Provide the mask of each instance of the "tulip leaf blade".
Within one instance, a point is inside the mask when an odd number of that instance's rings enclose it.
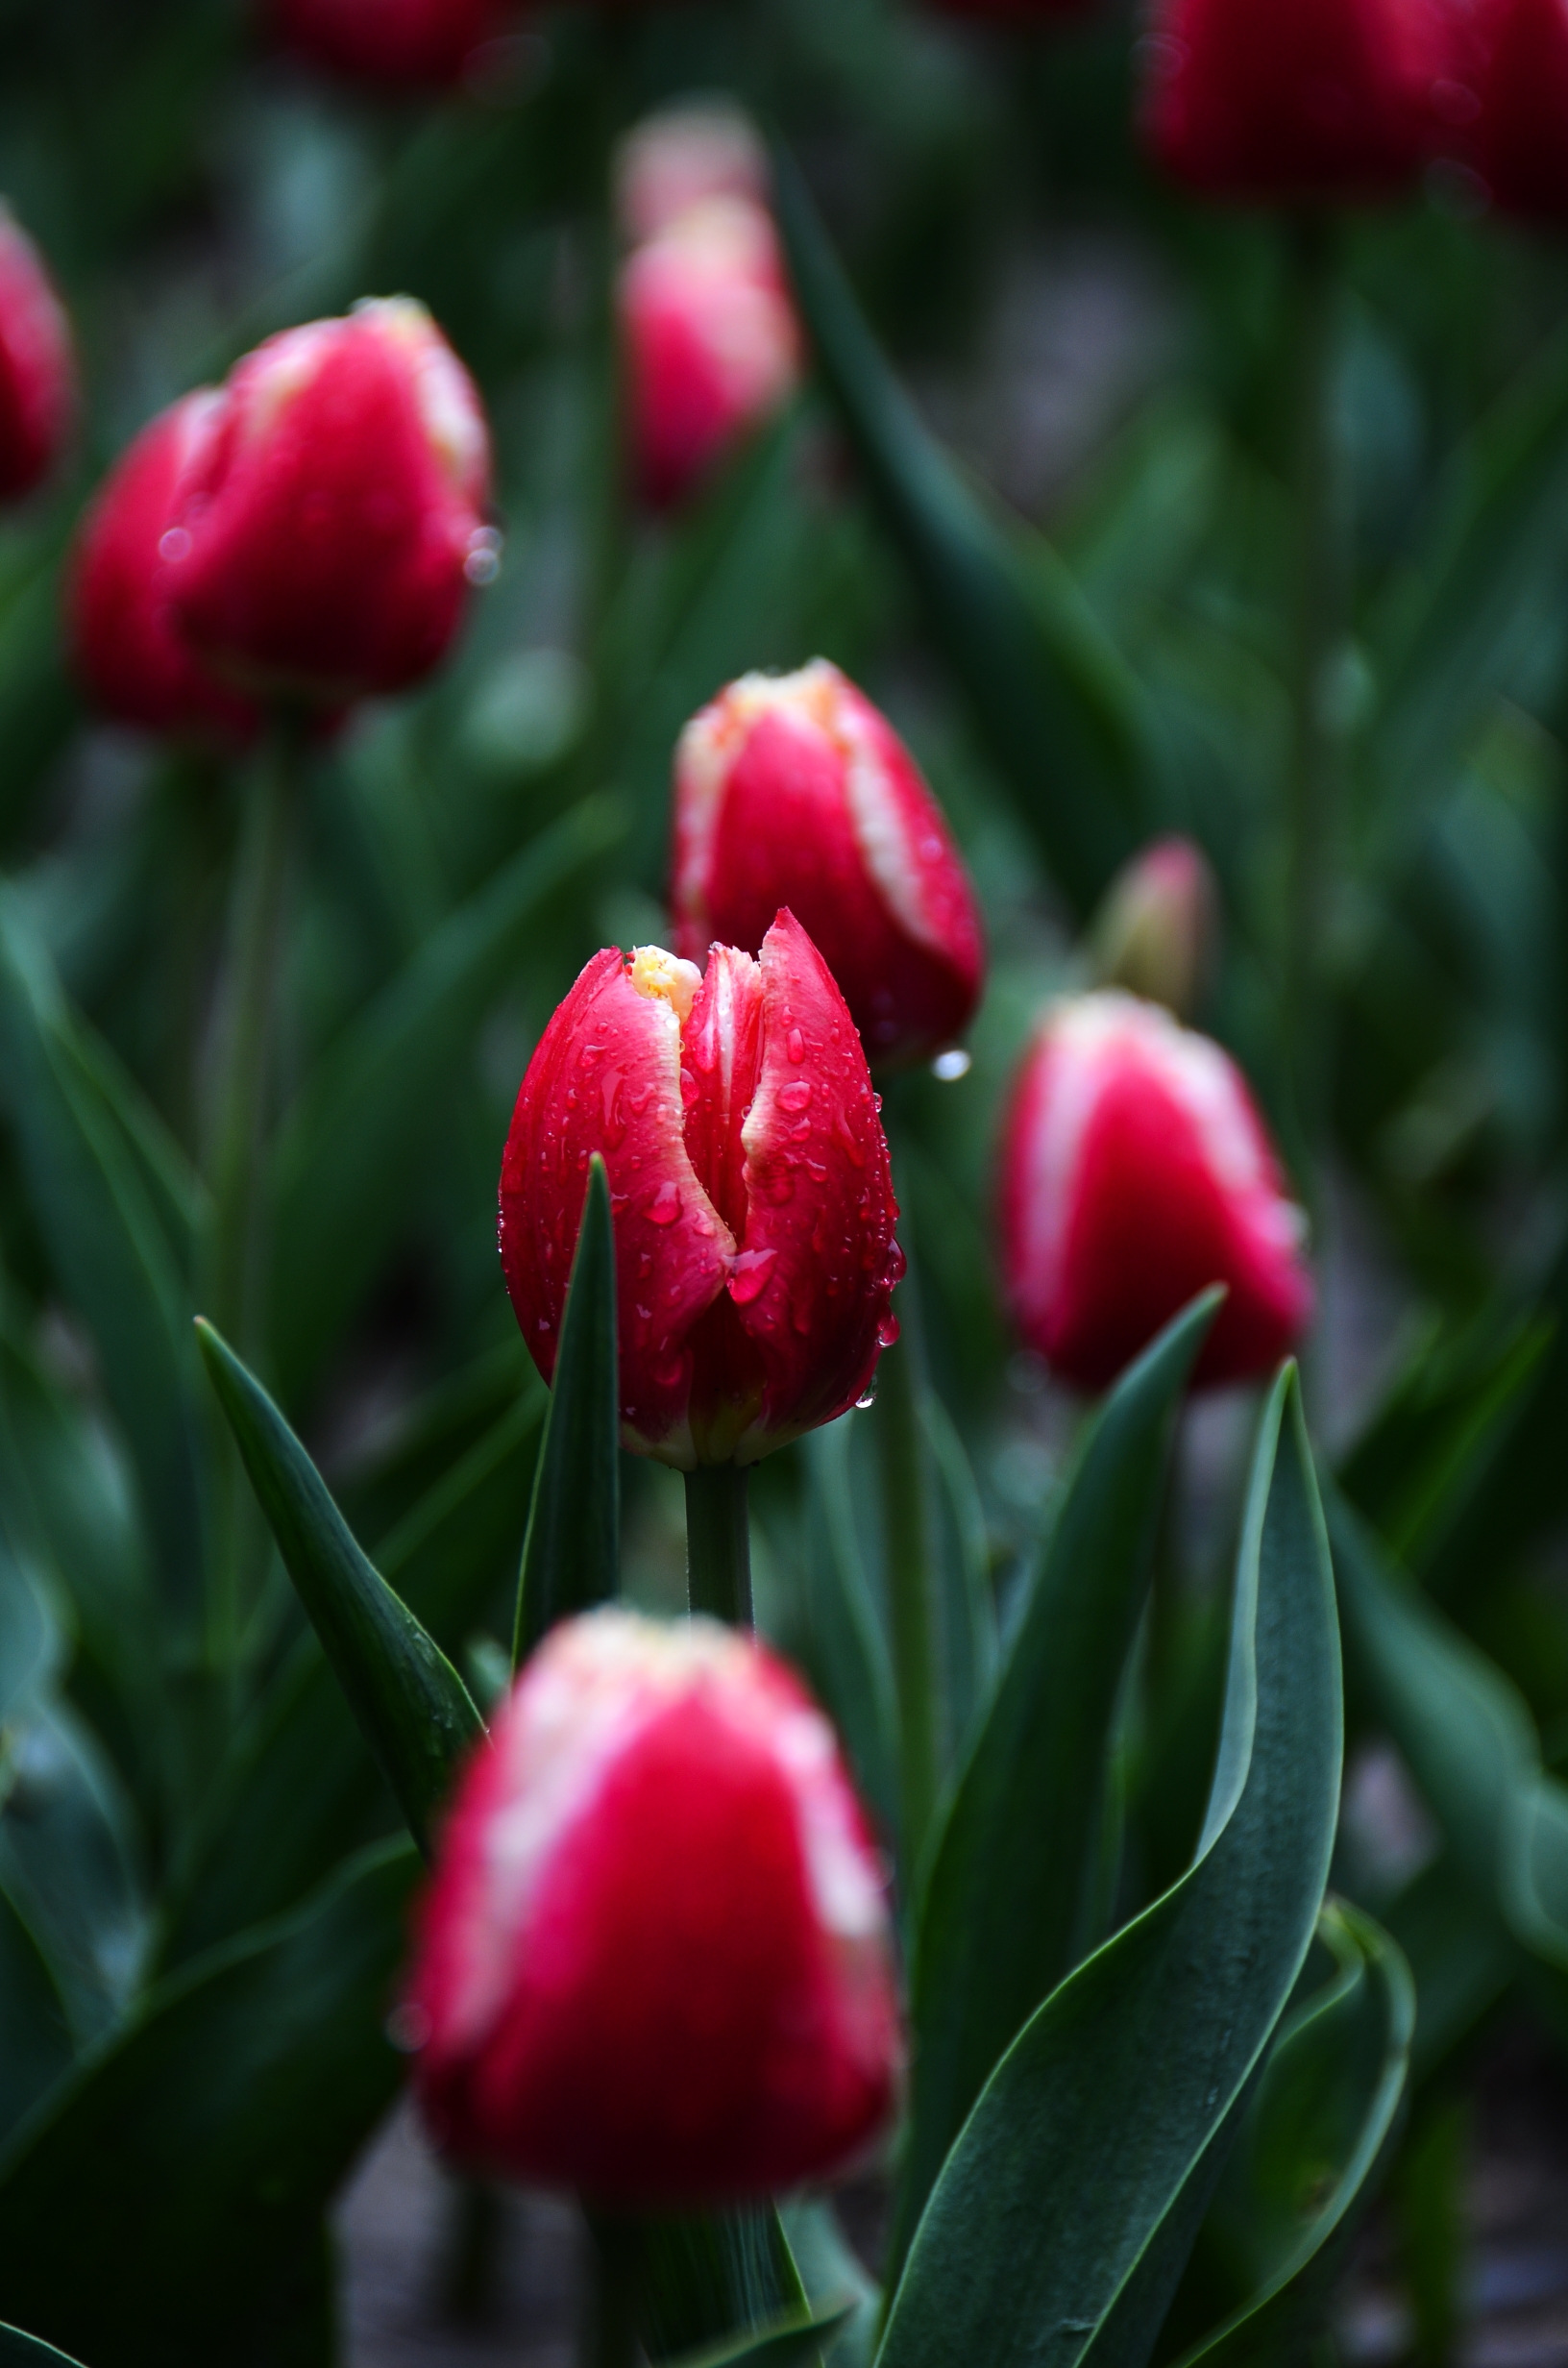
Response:
[[[1192,1867],[1172,1888],[1068,1976],[1034,2014],[996,2067],[948,2157],[915,2234],[878,2356],[882,2368],[943,2368],[954,2359],[984,2358],[995,2368],[1142,2362],[1165,2315],[1254,2080],[1312,1943],[1336,1822],[1342,1735],[1338,1651],[1328,1548],[1293,1368],[1285,1368],[1262,1418],[1238,1558],[1223,1727],[1204,1831]]]
[[[775,204],[794,284],[816,357],[868,482],[925,604],[934,634],[968,700],[974,723],[1073,906],[1087,914],[1146,821],[1150,762],[1141,691],[1056,552],[1038,536],[1024,555],[1016,550],[924,427],[877,346],[792,157],[775,150]]]
[[[587,1191],[562,1321],[552,1387],[539,1455],[519,1579],[512,1662],[518,1667],[556,1620],[610,1599],[620,1589],[620,1396],[614,1234],[607,1172],[601,1153],[590,1160]]]
[[[789,2319],[798,2321],[810,2306],[778,2212],[772,2205],[721,2214],[662,2216],[645,2221],[640,2232],[643,2265],[643,2339],[650,2359],[659,2362]]]
[[[373,1753],[383,1768],[417,1845],[429,1856],[433,1814],[448,1792],[455,1768],[484,1730],[479,1715],[455,1669],[358,1546],[309,1457],[269,1395],[211,1325],[197,1320],[203,1356],[286,1568]]]
[[[51,2345],[12,2326],[0,2325],[0,2368],[49,2368],[49,2363],[54,2363],[56,2368],[81,2368],[81,2364]]]
[[[1408,2079],[1415,2009],[1414,1984],[1397,1943],[1370,1917],[1343,1901],[1329,1901],[1319,1921],[1319,1938],[1334,1961],[1331,1976],[1288,2012],[1244,2117],[1199,2239],[1233,2280],[1243,2276],[1250,2289],[1223,2320],[1182,2353],[1176,2368],[1262,2368],[1291,2356],[1319,2324],[1358,2210],[1371,2200],[1396,2133]]]
[[[744,2335],[696,2352],[682,2354],[669,2368],[814,2368],[851,2315],[851,2305],[802,2319],[796,2315],[770,2327],[747,2331]]]
[[[900,2195],[894,2259],[901,2258],[943,2159],[991,2072],[1029,2016],[1071,1967],[1098,1845],[1112,1721],[1123,1671],[1146,1595],[1154,1535],[1175,1411],[1223,1295],[1211,1289],[1174,1320],[1113,1389],[1082,1445],[988,1712],[949,1800],[919,1903],[912,1984],[916,2058],[913,2113]]]

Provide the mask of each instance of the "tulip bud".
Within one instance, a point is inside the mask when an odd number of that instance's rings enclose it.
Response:
[[[781,911],[755,959],[735,948],[714,947],[706,974],[656,948],[601,951],[586,967],[546,1029],[522,1085],[505,1150],[501,1186],[501,1253],[515,1314],[543,1378],[551,1379],[592,1152],[605,1157],[616,1238],[624,1443],[679,1468],[753,1460],[846,1410],[867,1391],[880,1349],[897,1336],[890,1294],[902,1271],[887,1148],[859,1038],[826,965],[794,916]]]
[[[129,446],[102,485],[80,530],[67,590],[68,628],[77,672],[100,706],[118,721],[163,732],[243,741],[259,721],[255,706],[210,676],[175,628],[163,580],[166,572],[160,552],[186,463],[219,397],[208,388],[186,395],[149,423]]]
[[[1123,867],[1111,885],[1091,932],[1091,949],[1099,980],[1166,1006],[1180,1018],[1189,1018],[1202,998],[1212,970],[1217,930],[1218,898],[1213,872],[1201,849],[1189,839],[1173,835],[1154,842]]]
[[[1257,203],[1343,202],[1396,194],[1414,179],[1437,134],[1432,93],[1449,72],[1449,37],[1436,0],[1158,0],[1144,50],[1148,64],[1143,129],[1155,156],[1173,177],[1213,197]]]
[[[73,423],[76,406],[75,363],[69,324],[36,247],[5,207],[0,204],[0,500],[12,500],[31,490],[45,476],[61,453]]]
[[[200,449],[190,456],[176,516],[162,542],[167,586],[182,630],[216,670],[251,691],[327,703],[404,687],[431,670],[456,631],[468,584],[494,575],[496,537],[482,523],[489,480],[489,440],[472,382],[421,305],[400,298],[361,302],[347,318],[320,321],[274,335],[237,364],[208,419]]]
[[[271,13],[277,36],[304,58],[337,74],[392,86],[438,86],[458,81],[470,57],[482,43],[503,32],[509,15],[499,0],[272,0]]]
[[[907,749],[882,715],[834,665],[819,659],[790,677],[747,676],[730,685],[685,728],[676,752],[673,899],[678,952],[695,959],[713,938],[754,950],[781,900],[796,913],[830,968],[873,1061],[909,1060],[934,1051],[963,1031],[979,999],[985,964],[981,923],[970,880],[943,817]]]
[[[626,356],[633,461],[640,491],[651,506],[671,506],[687,497],[747,434],[779,409],[799,382],[801,339],[784,283],[775,232],[766,210],[742,198],[714,197],[687,210],[630,254],[622,269],[620,308]]]
[[[704,103],[670,109],[646,119],[624,140],[616,165],[617,211],[627,239],[636,245],[659,235],[693,209],[713,199],[741,200],[765,209],[770,188],[767,156],[754,127],[739,110],[722,103]]]
[[[419,2042],[414,2083],[431,2131],[457,2157],[522,2181],[578,2189],[603,2205],[709,2204],[781,2189],[829,2173],[865,2146],[887,2117],[898,2068],[898,2027],[882,1877],[829,1727],[790,1672],[754,1640],[702,1619],[670,1629],[616,1608],[560,1625],[535,1653],[459,1786],[424,1908],[404,2025]]]
[[[1022,1336],[1067,1380],[1086,1390],[1103,1389],[1193,1295],[1214,1282],[1229,1288],[1194,1371],[1201,1386],[1263,1374],[1289,1347],[1310,1318],[1314,1294],[1303,1259],[1304,1215],[1287,1197],[1275,1153],[1238,1069],[1213,1041],[1182,1027],[1161,1007],[1112,990],[1065,1000],[1048,1012],[1024,1057],[1004,1122],[1000,1150],[1000,1228],[1005,1285]]]
[[[1548,222],[1568,220],[1568,13],[1560,0],[1495,0],[1481,9],[1476,28],[1480,68],[1473,96],[1478,107],[1467,149],[1497,205],[1525,218]]]

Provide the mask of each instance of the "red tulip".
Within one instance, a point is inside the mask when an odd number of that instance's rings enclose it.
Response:
[[[242,740],[258,723],[256,707],[210,675],[177,630],[162,580],[167,572],[159,552],[187,461],[220,398],[210,389],[198,389],[168,407],[139,432],[106,479],[81,529],[67,589],[68,628],[78,673],[100,706],[119,721],[164,732]]]
[[[433,668],[457,629],[468,585],[495,574],[497,539],[482,522],[489,482],[489,436],[474,384],[421,305],[401,298],[361,302],[347,318],[320,321],[272,336],[233,369],[190,462],[176,518],[163,540],[167,585],[183,631],[216,669],[250,690],[329,703],[407,686]]]
[[[1480,68],[1474,88],[1478,108],[1467,149],[1497,204],[1530,220],[1568,221],[1568,9],[1563,0],[1492,0],[1481,10],[1476,28]]]
[[[1229,1290],[1195,1370],[1200,1384],[1218,1384],[1266,1372],[1288,1348],[1309,1320],[1314,1295],[1302,1258],[1303,1216],[1287,1197],[1274,1150],[1238,1070],[1217,1044],[1181,1026],[1161,1007],[1112,990],[1063,1001],[1048,1013],[1026,1054],[1005,1121],[1000,1151],[1001,1250],[1006,1287],[1022,1335],[1067,1380],[1090,1391],[1105,1387],[1195,1293],[1217,1281]]]
[[[742,200],[765,208],[770,187],[767,154],[753,126],[740,111],[720,101],[676,107],[644,119],[623,142],[617,164],[617,209],[625,235],[636,244],[659,235],[696,207],[715,199]]]
[[[672,506],[688,496],[747,434],[778,410],[798,383],[800,336],[784,283],[774,229],[764,208],[743,199],[715,197],[689,209],[631,253],[622,270],[620,307],[626,355],[632,451],[640,492],[652,506]]]
[[[1433,106],[1453,65],[1442,0],[1158,0],[1145,50],[1150,61],[1144,129],[1156,157],[1172,175],[1199,191],[1221,198],[1274,204],[1353,201],[1395,194],[1410,183],[1432,147],[1440,118]]]
[[[837,986],[802,926],[784,911],[763,940],[759,960],[732,948],[714,948],[705,974],[656,948],[601,951],[586,967],[549,1024],[523,1081],[505,1150],[501,1186],[501,1252],[522,1333],[545,1380],[551,1379],[592,1152],[604,1153],[615,1218],[624,1443],[683,1468],[730,1461],[746,1464],[847,1410],[867,1390],[881,1347],[897,1336],[889,1298],[901,1270],[887,1149],[860,1042]]]
[[[37,251],[7,209],[0,205],[0,500],[12,500],[31,490],[47,474],[62,449],[74,420],[77,396],[75,362],[69,324]]]
[[[510,14],[502,0],[272,0],[271,12],[277,34],[305,59],[345,76],[395,86],[439,86],[458,81],[472,53],[505,30]]]
[[[835,666],[820,659],[791,677],[747,676],[729,686],[686,727],[676,753],[673,896],[678,951],[696,960],[713,938],[755,950],[781,900],[796,913],[833,972],[872,1060],[906,1060],[931,1052],[962,1032],[979,1000],[985,963],[981,925],[973,890],[944,818],[904,745],[882,715]]]
[[[404,2026],[418,2044],[414,2083],[431,2131],[456,2157],[523,2181],[581,2190],[600,2203],[668,2206],[767,2193],[824,2175],[865,2147],[887,2117],[900,2051],[882,1876],[829,1727],[790,1672],[753,1640],[703,1620],[668,1628],[612,1608],[563,1624],[537,1650],[459,1787],[424,1908]]]

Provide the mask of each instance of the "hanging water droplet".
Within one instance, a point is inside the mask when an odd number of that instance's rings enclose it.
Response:
[[[875,1397],[874,1389],[869,1388],[855,1402],[855,1408],[859,1411],[868,1411],[873,1406]]]

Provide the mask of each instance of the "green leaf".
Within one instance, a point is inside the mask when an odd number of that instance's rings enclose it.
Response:
[[[1383,1912],[1383,1920],[1409,1964],[1418,2006],[1411,2061],[1415,2083],[1423,2084],[1496,2003],[1521,1969],[1521,1953],[1496,1917],[1479,1912],[1475,1893],[1457,1873],[1446,1850],[1413,1878]]]
[[[747,2331],[745,2335],[680,2356],[671,2368],[815,2368],[849,2315],[845,2307],[827,2314],[801,2319],[796,2316],[770,2329]]]
[[[1369,2202],[1385,2162],[1406,2087],[1414,2017],[1414,1987],[1398,1947],[1369,1917],[1339,1901],[1324,1908],[1317,1936],[1335,1960],[1334,1975],[1286,2016],[1244,2117],[1200,2237],[1199,2251],[1214,2255],[1246,2297],[1211,2334],[1183,2354],[1178,2368],[1265,2368],[1299,2356],[1300,2346],[1318,2328],[1356,2212]]]
[[[937,1391],[928,1383],[919,1392],[918,1414],[935,1478],[930,1500],[939,1645],[949,1761],[968,1750],[976,1718],[989,1697],[997,1671],[998,1642],[986,1524],[978,1490],[964,1444]]]
[[[835,401],[870,490],[919,588],[934,633],[969,703],[975,727],[1074,908],[1087,913],[1149,820],[1151,757],[1141,692],[1116,650],[1106,638],[1061,557],[1039,536],[1023,552],[1010,542],[926,431],[877,348],[796,167],[787,154],[775,155],[775,201],[796,290],[821,372]]]
[[[809,1488],[803,1592],[807,1625],[807,1653],[812,1678],[841,1735],[860,1790],[875,1812],[884,1834],[894,1834],[897,1826],[897,1714],[888,1641],[869,1578],[857,1530],[851,1459],[858,1427],[847,1418],[811,1433],[803,1443]]]
[[[138,1838],[115,1771],[83,1721],[59,1702],[21,1722],[10,1739],[7,1790],[0,1817],[0,1887],[37,1941],[63,2000],[75,2037],[86,2044],[120,2019],[138,1986],[151,1933],[138,1864]]]
[[[562,1322],[549,1411],[536,1469],[531,1508],[521,1566],[514,1632],[513,1666],[520,1665],[555,1621],[614,1597],[620,1584],[620,1398],[614,1236],[607,1173],[601,1154],[594,1153]]]
[[[203,2368],[214,2358],[261,2368],[277,2327],[297,2311],[301,2278],[314,2278],[325,2207],[397,2087],[401,2066],[382,2031],[418,1860],[403,1839],[355,1860],[289,1919],[247,1934],[151,1992],[135,2017],[24,2122],[0,2158],[0,2285],[10,2309],[54,2341],[114,2368]]]
[[[81,2364],[40,2339],[9,2326],[0,2326],[0,2368],[48,2368],[52,2362],[56,2368],[81,2368]]]
[[[997,2066],[950,2154],[916,2234],[878,2358],[882,2368],[949,2368],[953,2360],[985,2360],[990,2368],[1141,2362],[1149,2356],[1253,2082],[1310,1947],[1323,1893],[1335,1825],[1341,1751],[1339,1665],[1328,1553],[1293,1369],[1285,1369],[1262,1414],[1238,1562],[1224,1722],[1208,1815],[1195,1863],[1174,1887],[1068,1977],[1036,2012]]]
[[[263,1389],[209,1324],[198,1320],[203,1356],[286,1567],[330,1662],[420,1848],[429,1854],[432,1816],[449,1790],[454,1770],[484,1728],[456,1670],[360,1550],[306,1451]]]
[[[163,1210],[81,1043],[84,1031],[68,1011],[47,960],[20,921],[14,896],[0,891],[0,1098],[13,1131],[31,1203],[63,1292],[92,1331],[109,1397],[134,1458],[142,1503],[157,1542],[159,1570],[185,1622],[195,1625],[204,1566],[205,1485],[186,1287],[165,1232]]]
[[[1116,1385],[1086,1437],[992,1704],[941,1826],[919,1911],[912,1986],[915,2060],[913,2110],[893,2258],[900,2260],[949,2148],[1002,2052],[1082,1953],[1086,1898],[1097,1862],[1113,1715],[1145,1596],[1174,1414],[1222,1295],[1211,1290],[1175,1320]]]
[[[674,2355],[732,2338],[738,2331],[773,2328],[781,2318],[796,2319],[808,2310],[807,2297],[777,2211],[771,2207],[712,2216],[687,2215],[648,2219],[642,2225],[643,2271],[643,2339],[650,2359],[661,2363]]]
[[[285,1403],[306,1392],[325,1354],[394,1244],[407,1215],[406,1179],[421,1173],[421,1156],[450,1078],[470,1057],[479,1021],[516,967],[541,914],[574,873],[603,855],[625,830],[624,812],[613,799],[594,796],[564,814],[441,925],[320,1063],[282,1126],[273,1164],[276,1233],[271,1274],[272,1349]]]
[[[869,2368],[880,2329],[882,2291],[846,2240],[830,2198],[813,2196],[785,2206],[781,2212],[785,2232],[814,2312],[820,2318],[846,2306],[846,2312],[832,2338],[824,2344],[824,2368]]]
[[[7,1897],[0,1893],[0,2142],[71,2067],[75,2058],[63,1998],[39,1942]]]

